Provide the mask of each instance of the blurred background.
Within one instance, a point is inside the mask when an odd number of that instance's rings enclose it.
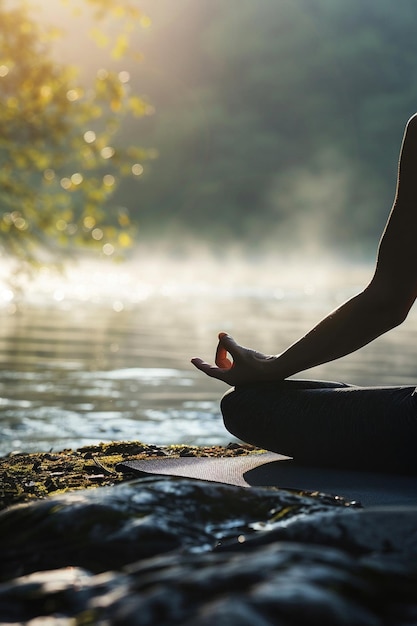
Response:
[[[192,355],[212,359],[218,330],[230,331],[242,342],[268,353],[278,353],[369,280],[378,243],[394,194],[398,154],[405,122],[417,110],[417,7],[414,0],[350,0],[93,0],[0,0],[0,244],[1,248],[0,293],[2,324],[0,331],[0,452],[56,449],[115,439],[140,439],[148,443],[226,443],[231,439],[222,426],[217,402],[225,386],[199,375],[188,363]],[[412,312],[406,324],[351,357],[313,370],[307,375],[364,384],[407,384],[416,380],[415,316]]]

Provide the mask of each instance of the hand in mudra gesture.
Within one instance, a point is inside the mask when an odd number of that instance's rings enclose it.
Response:
[[[272,365],[277,357],[264,354],[240,345],[229,335],[225,333],[220,333],[215,358],[215,365],[206,362],[199,358],[193,358],[191,361],[195,367],[210,377],[215,378],[233,386],[241,384],[266,381],[276,379]]]

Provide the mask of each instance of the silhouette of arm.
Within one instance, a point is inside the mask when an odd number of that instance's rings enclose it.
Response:
[[[192,360],[195,366],[208,375],[232,385],[251,382],[283,379],[314,366],[337,359],[355,351],[404,321],[417,295],[417,114],[407,124],[401,149],[395,200],[379,246],[376,268],[372,279],[366,288],[327,316],[308,333],[279,355],[269,356],[238,345],[228,334],[220,333],[214,366],[197,358]]]

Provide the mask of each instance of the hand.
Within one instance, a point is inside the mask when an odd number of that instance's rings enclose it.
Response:
[[[225,333],[220,333],[215,359],[215,365],[212,365],[199,358],[193,358],[191,361],[195,367],[209,376],[215,378],[233,386],[239,384],[266,381],[277,380],[278,377],[271,366],[277,358],[276,356],[268,356],[248,348],[238,345],[231,336]]]

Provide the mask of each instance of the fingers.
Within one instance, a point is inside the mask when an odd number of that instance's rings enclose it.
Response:
[[[195,357],[191,359],[191,363],[198,369],[211,376],[213,376],[213,372],[218,369],[216,366],[209,364],[211,363],[206,362],[200,358]]]
[[[222,332],[218,334],[219,342],[216,350],[215,361],[215,365],[206,362],[199,358],[195,358],[191,359],[192,364],[198,369],[210,377],[215,378],[224,382],[228,382],[233,367],[234,369],[234,359],[241,349],[240,347],[231,336],[226,333]],[[232,356],[230,359],[228,355]]]
[[[218,367],[228,369],[232,367],[233,363],[228,357],[228,352],[226,348],[219,342],[219,343],[216,350],[215,362]]]
[[[208,363],[199,358],[194,358],[190,361],[195,367],[210,377],[215,378],[224,382],[226,382],[225,377],[227,378],[227,369],[226,371]]]

